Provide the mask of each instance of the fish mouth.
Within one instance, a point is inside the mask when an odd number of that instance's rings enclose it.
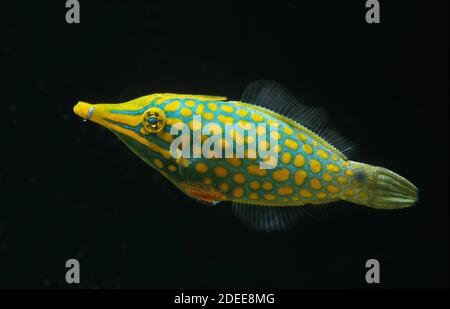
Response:
[[[80,101],[74,106],[73,110],[75,114],[86,120],[90,120],[94,111],[94,105],[84,102]]]
[[[116,118],[111,112],[112,108],[111,109],[111,104],[91,104],[86,102],[80,101],[74,106],[73,110],[75,114],[84,119],[84,121],[90,121],[98,124],[109,129],[114,129],[115,126],[119,126],[124,124],[127,125],[127,123]]]
[[[74,113],[85,120],[91,121],[101,125],[105,127],[109,127],[109,123],[113,120],[117,120],[111,112],[111,104],[91,104],[86,102],[80,101],[75,105],[73,109]]]

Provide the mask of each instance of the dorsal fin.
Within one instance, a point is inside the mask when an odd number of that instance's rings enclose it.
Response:
[[[249,84],[242,95],[241,101],[244,102],[257,105],[282,115],[290,119],[308,129],[320,137],[334,148],[343,154],[347,154],[352,151],[355,147],[336,132],[329,124],[327,114],[324,109],[307,106],[301,103],[291,94],[289,90],[282,85],[274,81],[266,80],[259,80]]]

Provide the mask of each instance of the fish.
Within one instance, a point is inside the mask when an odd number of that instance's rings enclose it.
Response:
[[[414,205],[418,199],[418,188],[405,178],[386,168],[350,160],[347,156],[353,147],[330,126],[325,110],[300,103],[290,91],[278,82],[267,80],[259,80],[249,84],[238,101],[233,101],[221,96],[162,93],[156,93],[140,97],[124,103],[104,103],[92,104],[80,101],[73,108],[75,114],[86,120],[94,122],[110,130],[136,155],[170,181],[177,188],[193,199],[211,206],[222,205],[227,201],[232,203],[232,212],[245,224],[257,231],[282,231],[295,226],[302,215],[306,205],[315,207],[343,200],[355,204],[377,209],[401,209]],[[195,156],[182,147],[193,143],[196,133],[198,142]],[[253,135],[237,130],[237,128],[254,128]],[[216,136],[215,143],[210,143],[208,148],[203,146],[212,136]],[[202,126],[217,129],[210,131],[198,130],[199,122]],[[244,147],[243,155],[234,150],[238,144]],[[251,151],[257,149],[275,154],[271,157],[261,151]],[[229,155],[224,157],[223,153],[230,149]],[[268,138],[272,142],[263,144]]]

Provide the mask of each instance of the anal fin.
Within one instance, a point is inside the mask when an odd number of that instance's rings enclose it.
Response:
[[[263,231],[267,232],[274,231],[282,231],[291,229],[295,227],[301,217],[303,216],[307,206],[262,206],[250,204],[233,203],[232,208],[232,212],[237,217],[246,225],[252,229],[258,231]]]

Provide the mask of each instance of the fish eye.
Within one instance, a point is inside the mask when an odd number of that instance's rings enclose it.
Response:
[[[160,109],[156,107],[153,107],[144,112],[143,119],[143,125],[144,129],[150,133],[157,133],[161,131],[164,127],[166,123],[166,117],[164,112]]]

